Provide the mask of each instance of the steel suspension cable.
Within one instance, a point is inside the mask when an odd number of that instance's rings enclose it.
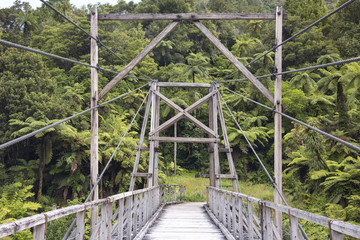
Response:
[[[39,0],[43,3],[48,7],[61,16],[66,20],[91,38],[95,40],[97,43],[97,44],[102,46],[108,51],[123,62],[123,63],[128,64],[128,62],[121,57],[108,47],[101,41],[99,37],[95,37],[93,36],[83,28],[70,19],[65,15],[58,10],[50,4],[44,0]],[[151,79],[149,76],[145,75],[143,75],[147,77],[145,78],[139,78],[137,79],[143,80],[147,80],[152,81],[156,79]],[[138,77],[134,76],[132,77],[136,78]],[[136,69],[135,71],[137,71]]]
[[[116,74],[120,73],[119,72],[111,70],[106,69],[99,66],[96,66],[85,63],[67,58],[63,57],[53,54],[39,50],[28,47],[18,44],[14,43],[4,40],[0,39],[0,44],[2,44],[19,49],[24,50],[38,54],[39,54],[53,58],[81,65],[97,69],[102,71],[111,73]],[[153,79],[149,78],[143,78],[137,77],[133,75],[128,75],[127,77],[139,79],[140,80],[153,81]]]
[[[127,93],[121,95],[103,103],[102,103],[78,113],[54,123],[42,128],[22,136],[12,140],[0,145],[0,150],[10,146],[27,139],[33,136],[49,129],[67,121],[79,116],[110,103],[134,92],[150,84],[148,83]]]
[[[117,146],[114,151],[109,160],[105,166],[103,170],[97,179],[89,194],[85,200],[84,203],[87,203],[98,185],[102,178],[105,172],[108,168],[115,155],[124,139],[131,127],[141,109],[147,98],[150,92],[151,91],[148,91],[145,97],[129,125],[127,129],[123,135]],[[76,218],[75,218],[67,231],[63,239],[64,240],[65,240],[68,238],[71,231],[75,224],[76,220]]]
[[[360,152],[360,147],[359,147],[341,139],[323,131],[310,125],[299,120],[295,118],[276,110],[263,104],[244,96],[221,85],[219,85],[223,88],[228,91],[245,99],[256,104],[281,115],[287,118],[304,126],[321,134],[346,146],[358,152]]]
[[[234,116],[232,112],[228,106],[226,102],[223,98],[220,92],[219,91],[219,95],[224,103],[229,112],[237,126],[241,132],[252,151],[260,164],[264,170],[266,174],[271,182],[274,188],[277,192],[286,206],[289,206],[286,200],[279,189],[277,185],[266,168],[262,161],[253,147],[249,140],[245,134],[243,130]],[[309,239],[304,230],[300,224],[298,224],[298,226],[300,229],[303,235],[306,239]]]
[[[353,58],[345,60],[338,61],[330,63],[312,66],[303,68],[286,71],[278,73],[274,73],[266,75],[258,76],[256,76],[257,79],[275,76],[280,75],[284,75],[292,73],[310,70],[322,68],[326,68],[326,67],[344,64],[353,62],[357,62],[360,61],[360,57],[356,57],[358,58]],[[235,79],[231,80],[217,81],[218,82],[224,83],[233,82],[237,82],[241,81],[248,80],[247,78],[243,78],[241,79]]]
[[[249,63],[244,66],[246,67],[254,63],[268,54],[274,51],[279,47],[290,41],[300,35],[304,33],[314,26],[326,19],[335,13],[339,11],[348,5],[355,1],[356,0],[350,0],[348,1],[332,11],[319,19],[306,27],[303,29],[277,45],[276,45],[272,48],[253,60]],[[240,71],[238,70],[222,78],[223,79],[225,79],[229,77],[238,72]]]

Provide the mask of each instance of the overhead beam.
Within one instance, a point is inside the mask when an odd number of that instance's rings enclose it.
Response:
[[[118,82],[122,80],[135,66],[153,50],[156,46],[158,44],[180,23],[178,21],[174,21],[167,25],[165,29],[150,42],[133,60],[116,76],[103,88],[99,95],[99,100],[101,100],[112,88],[116,86]]]
[[[275,20],[276,18],[275,14],[269,13],[205,13],[201,14],[189,13],[160,14],[145,14],[147,13],[139,14],[126,14],[115,13],[111,14],[99,14],[99,19],[104,21],[109,20],[120,20],[124,21],[129,20]],[[285,15],[284,18],[287,19],[287,15]]]
[[[210,88],[211,86],[211,84],[209,83],[196,83],[178,82],[159,82],[158,85],[160,87],[186,87],[203,88]]]
[[[200,22],[194,21],[193,23],[198,27],[200,31],[204,33],[204,34],[221,52],[231,61],[240,72],[254,84],[256,88],[258,88],[263,95],[267,98],[274,104],[274,98],[272,94],[270,92],[249,70],[232,54],[215,36]]]
[[[150,137],[149,139],[153,141],[166,142],[171,142],[190,143],[211,143],[220,142],[220,140],[216,138],[197,138],[179,137]]]

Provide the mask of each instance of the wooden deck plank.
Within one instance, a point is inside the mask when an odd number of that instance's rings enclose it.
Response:
[[[209,218],[203,207],[204,203],[195,203],[186,203],[166,206],[163,210],[158,219],[149,230],[143,239],[146,240],[157,240],[188,239],[196,240],[203,239],[214,239],[219,240],[226,239],[216,225]]]

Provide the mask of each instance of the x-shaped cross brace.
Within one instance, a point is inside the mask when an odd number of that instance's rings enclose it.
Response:
[[[159,133],[163,131],[177,122],[183,118],[186,118],[197,126],[205,132],[216,138],[219,136],[215,136],[215,132],[201,122],[189,113],[193,111],[209,100],[213,95],[217,93],[217,90],[215,90],[185,109],[183,109],[172,101],[159,92],[158,91],[154,91],[154,93],[158,96],[167,104],[172,108],[179,113],[156,128],[155,128],[153,132],[150,132],[150,136],[154,135],[155,133]]]

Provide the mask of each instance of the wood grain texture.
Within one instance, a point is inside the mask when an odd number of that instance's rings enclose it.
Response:
[[[205,239],[211,240],[212,239],[217,240],[226,239],[218,228],[210,219],[203,207],[204,203],[198,203],[193,202],[187,203],[166,206],[161,213],[157,221],[155,221],[152,227],[150,227],[148,232],[143,239],[145,240],[172,239],[192,239],[196,240]]]
[[[267,13],[205,13],[201,14],[197,13],[184,13],[162,14],[149,14],[145,13],[139,14],[123,14],[116,13],[112,14],[100,14],[98,19],[103,21],[110,20],[123,20],[121,21],[128,20],[275,20],[275,14]],[[287,16],[284,17],[287,18]]]

